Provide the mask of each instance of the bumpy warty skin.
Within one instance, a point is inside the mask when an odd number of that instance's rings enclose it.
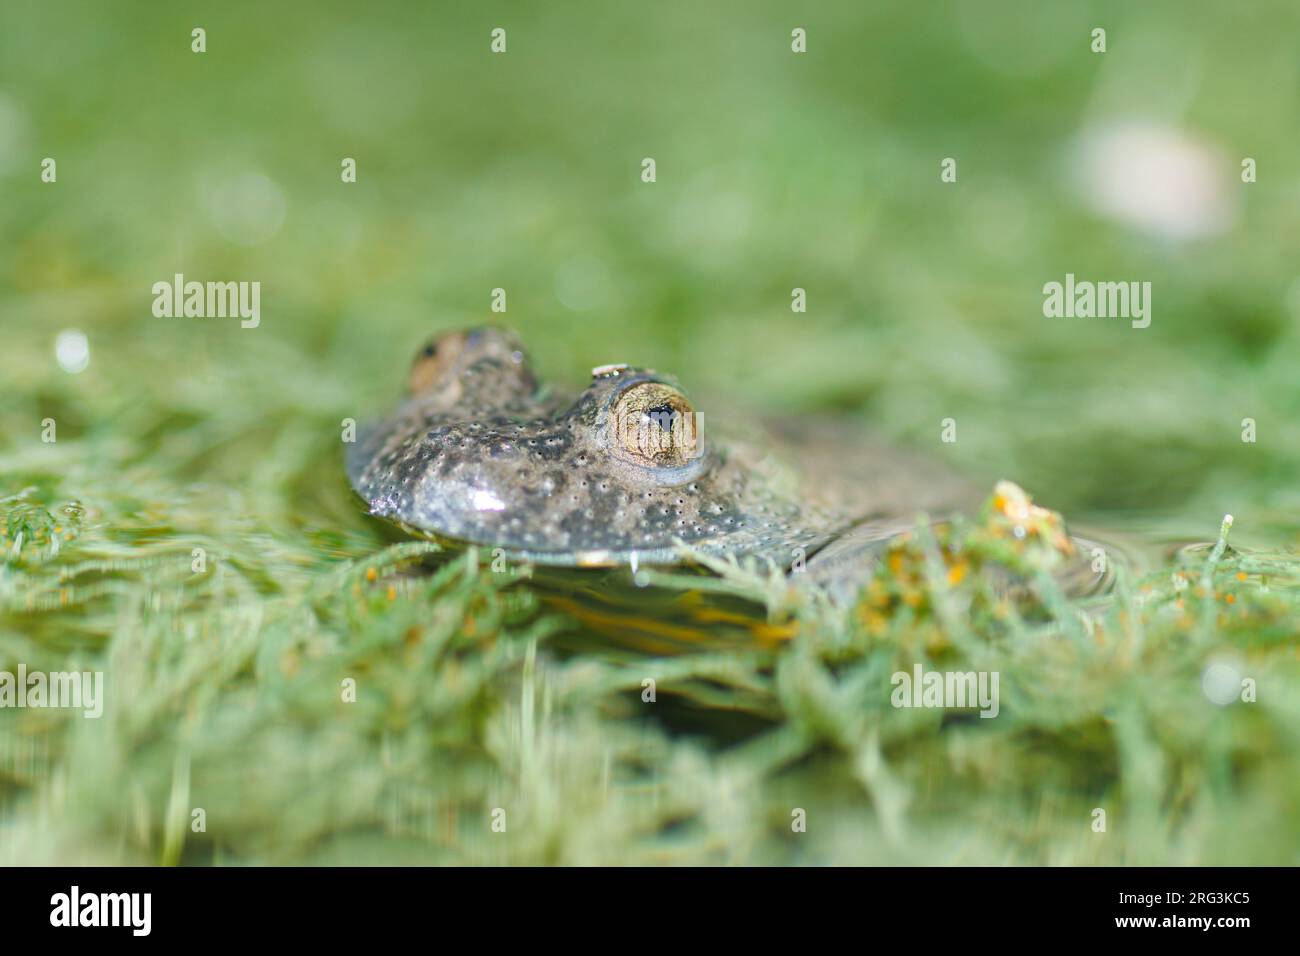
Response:
[[[513,333],[488,327],[463,334],[464,346],[431,388],[405,401],[392,416],[363,428],[347,455],[348,477],[373,514],[442,540],[495,548],[542,563],[589,565],[676,562],[684,557],[679,541],[712,555],[757,555],[785,568],[829,538],[831,519],[772,489],[761,467],[762,454],[720,441],[706,415],[701,454],[678,467],[652,467],[620,457],[610,433],[611,408],[620,394],[639,382],[677,383],[650,370],[621,367],[597,369],[588,387],[575,397],[555,394],[539,385]]]

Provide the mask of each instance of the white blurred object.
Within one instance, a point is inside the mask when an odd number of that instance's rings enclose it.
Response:
[[[1213,146],[1173,127],[1147,122],[1116,123],[1083,131],[1072,145],[1075,180],[1085,202],[1100,215],[1166,239],[1187,240],[1216,235],[1226,230],[1236,218],[1238,201],[1230,189],[1229,161]]]
[[[1204,670],[1202,680],[1202,689],[1207,699],[1219,706],[1226,706],[1236,701],[1241,693],[1242,675],[1235,662],[1226,660],[1218,660],[1208,664]]]
[[[244,173],[222,181],[212,188],[208,196],[208,203],[213,225],[224,238],[239,245],[252,246],[267,241],[279,231],[285,219],[285,202],[282,192],[276,183],[260,173]]]
[[[73,374],[80,373],[88,367],[90,359],[90,351],[87,336],[79,330],[64,330],[58,334],[55,344],[55,356],[60,367],[66,372]]]

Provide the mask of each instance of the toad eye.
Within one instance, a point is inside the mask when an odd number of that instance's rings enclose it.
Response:
[[[509,379],[511,388],[527,393],[536,388],[524,353],[515,335],[507,330],[489,326],[441,333],[430,340],[416,353],[408,378],[408,387],[412,396],[423,396],[438,392],[455,394],[467,375],[479,368],[482,378]]]
[[[610,411],[609,423],[611,446],[619,457],[638,465],[664,468],[679,467],[700,456],[703,450],[700,417],[685,396],[675,388],[659,382],[641,382],[628,388],[617,397]]]
[[[424,345],[415,356],[408,378],[408,386],[412,395],[419,395],[430,391],[443,381],[454,366],[458,358],[466,346],[466,335],[462,332],[451,332],[441,334]]]

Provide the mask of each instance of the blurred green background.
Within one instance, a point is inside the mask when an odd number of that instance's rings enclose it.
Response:
[[[0,9],[0,496],[22,494],[52,516],[68,501],[85,510],[85,553],[157,577],[150,562],[203,545],[240,573],[198,602],[166,605],[109,574],[64,613],[19,614],[35,587],[57,607],[58,582],[35,569],[0,576],[9,657],[91,660],[124,634],[201,635],[220,629],[207,614],[258,614],[305,641],[284,606],[322,586],[335,562],[370,554],[383,542],[349,501],[338,458],[339,421],[381,411],[397,396],[412,350],[434,329],[498,320],[519,329],[545,376],[577,386],[594,364],[623,360],[675,373],[687,388],[784,413],[848,412],[900,443],[931,450],[982,481],[1007,476],[1068,516],[1144,531],[1212,537],[1222,513],[1233,512],[1242,539],[1293,545],[1298,524],[1300,241],[1300,67],[1296,4],[945,2],[822,3],[118,4],[49,1]],[[1069,273],[1083,279],[1153,283],[1153,324],[1138,331],[1123,320],[1044,319],[1042,286]],[[190,280],[261,281],[261,327],[244,330],[233,320],[153,317],[151,285],[181,272]],[[179,757],[143,751],[118,727],[118,762],[83,771],[86,819],[141,818],[135,796],[98,806],[97,786],[127,766],[147,776],[151,813],[174,791]],[[74,375],[56,361],[56,336],[70,329],[88,336],[89,366]],[[134,734],[177,702],[144,702]],[[957,418],[958,442],[940,444],[940,421]],[[507,289],[508,313],[489,312],[492,288]],[[507,29],[507,53],[489,52],[492,28]],[[790,52],[792,28],[807,30],[807,54]],[[42,158],[57,160],[57,184],[40,182]],[[57,420],[58,444],[39,441],[44,418]],[[957,159],[957,183],[939,181],[943,158]],[[342,158],[357,160],[357,183],[340,182]],[[642,158],[657,160],[657,183],[640,182]],[[790,311],[792,288],[807,289],[807,313]],[[206,29],[207,53],[190,52],[192,28]],[[1241,182],[1242,158],[1257,160],[1258,182]],[[1092,28],[1107,29],[1107,52],[1091,52]],[[1258,442],[1240,441],[1245,417],[1257,420]]]
[[[162,401],[261,422],[286,402],[357,416],[389,401],[413,346],[432,328],[500,319],[519,328],[546,374],[578,384],[592,364],[623,359],[675,372],[688,387],[728,390],[775,409],[858,409],[892,435],[945,452],[978,474],[1011,476],[1063,509],[1191,509],[1209,528],[1223,511],[1292,522],[1297,441],[1297,220],[1300,210],[1294,5],[977,3],[560,5],[313,5],[310,10],[239,4],[187,8],[51,3],[7,8],[0,48],[5,436],[28,439],[48,397],[89,428],[110,408]],[[1184,152],[1206,151],[1214,176],[1189,182],[1176,202],[1186,220],[1208,204],[1231,214],[1229,226],[1186,239],[1096,213],[1070,171],[1082,137],[1123,123],[1184,140]],[[193,278],[262,281],[263,327],[152,317],[150,285],[179,271]],[[1153,282],[1154,324],[1138,332],[1121,321],[1044,319],[1041,287],[1070,271],[1083,278]],[[66,326],[85,330],[94,349],[88,373],[71,379],[53,365],[53,337]],[[1121,147],[1097,175],[1142,181],[1141,159]],[[958,418],[958,444],[939,445],[939,420]],[[489,53],[492,27],[508,28],[508,53]],[[40,183],[39,161],[57,158],[59,183]],[[790,53],[792,27],[808,30],[809,53]],[[507,289],[508,314],[488,312],[493,287]],[[958,159],[958,183],[940,183],[939,161]],[[208,53],[189,51],[193,25],[208,30]],[[1259,182],[1240,183],[1238,162],[1256,158]],[[340,183],[342,157],[358,160],[358,183]],[[1258,444],[1239,441],[1243,417],[1258,420]],[[790,312],[791,288],[808,290],[808,313]],[[1108,29],[1107,53],[1090,52],[1092,27]],[[640,183],[640,161],[656,158],[658,182]]]

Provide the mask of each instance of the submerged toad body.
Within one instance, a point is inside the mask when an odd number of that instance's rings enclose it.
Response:
[[[999,482],[989,498],[929,460],[871,440],[857,425],[808,417],[788,422],[711,412],[706,422],[673,379],[648,369],[616,365],[598,366],[581,392],[563,394],[539,384],[515,335],[500,328],[443,333],[418,352],[410,373],[407,397],[390,417],[367,425],[347,450],[347,475],[372,514],[444,544],[485,546],[526,562],[554,567],[529,572],[543,599],[602,635],[649,653],[671,654],[695,646],[778,644],[797,631],[797,622],[773,618],[756,598],[675,588],[652,589],[653,578],[625,572],[643,565],[700,564],[722,571],[712,559],[757,560],[789,573],[789,584],[812,588],[850,608],[871,634],[900,609],[901,619],[917,627],[931,607],[953,610],[953,596],[931,606],[927,589],[968,585],[961,599],[973,608],[990,587],[1000,607],[1015,603],[1027,617],[1045,572],[1067,596],[1096,593],[1113,579],[1092,543],[1067,535],[1059,515],[1037,506],[1012,482]],[[951,517],[922,530],[920,515]],[[984,504],[976,524],[964,517],[982,499]]]
[[[495,327],[439,335],[418,353],[410,373],[409,396],[391,417],[366,427],[347,453],[350,482],[373,514],[439,540],[504,549],[510,555],[543,564],[597,566],[678,563],[693,551],[716,556],[755,557],[799,570],[816,555],[837,564],[868,541],[881,541],[901,525],[880,520],[890,510],[877,501],[851,512],[831,506],[826,481],[811,487],[773,460],[768,441],[725,440],[695,408],[674,380],[648,369],[616,365],[595,367],[590,384],[577,395],[560,394],[539,384],[515,334]],[[891,483],[909,491],[908,521],[925,502],[911,479]],[[871,475],[854,482],[860,497],[871,498]],[[864,462],[876,478],[889,470],[879,459]],[[842,448],[832,448],[829,456],[842,466]]]
[[[671,562],[680,554],[679,541],[713,553],[759,554],[779,562],[789,562],[793,548],[813,546],[824,535],[817,518],[774,491],[744,456],[711,440],[699,415],[674,380],[649,370],[616,365],[594,368],[590,385],[576,396],[563,396],[539,385],[517,338],[503,329],[487,328],[442,334],[419,352],[410,375],[410,396],[394,416],[365,430],[348,455],[349,477],[374,514],[442,539],[496,547],[541,563],[580,565]]]

